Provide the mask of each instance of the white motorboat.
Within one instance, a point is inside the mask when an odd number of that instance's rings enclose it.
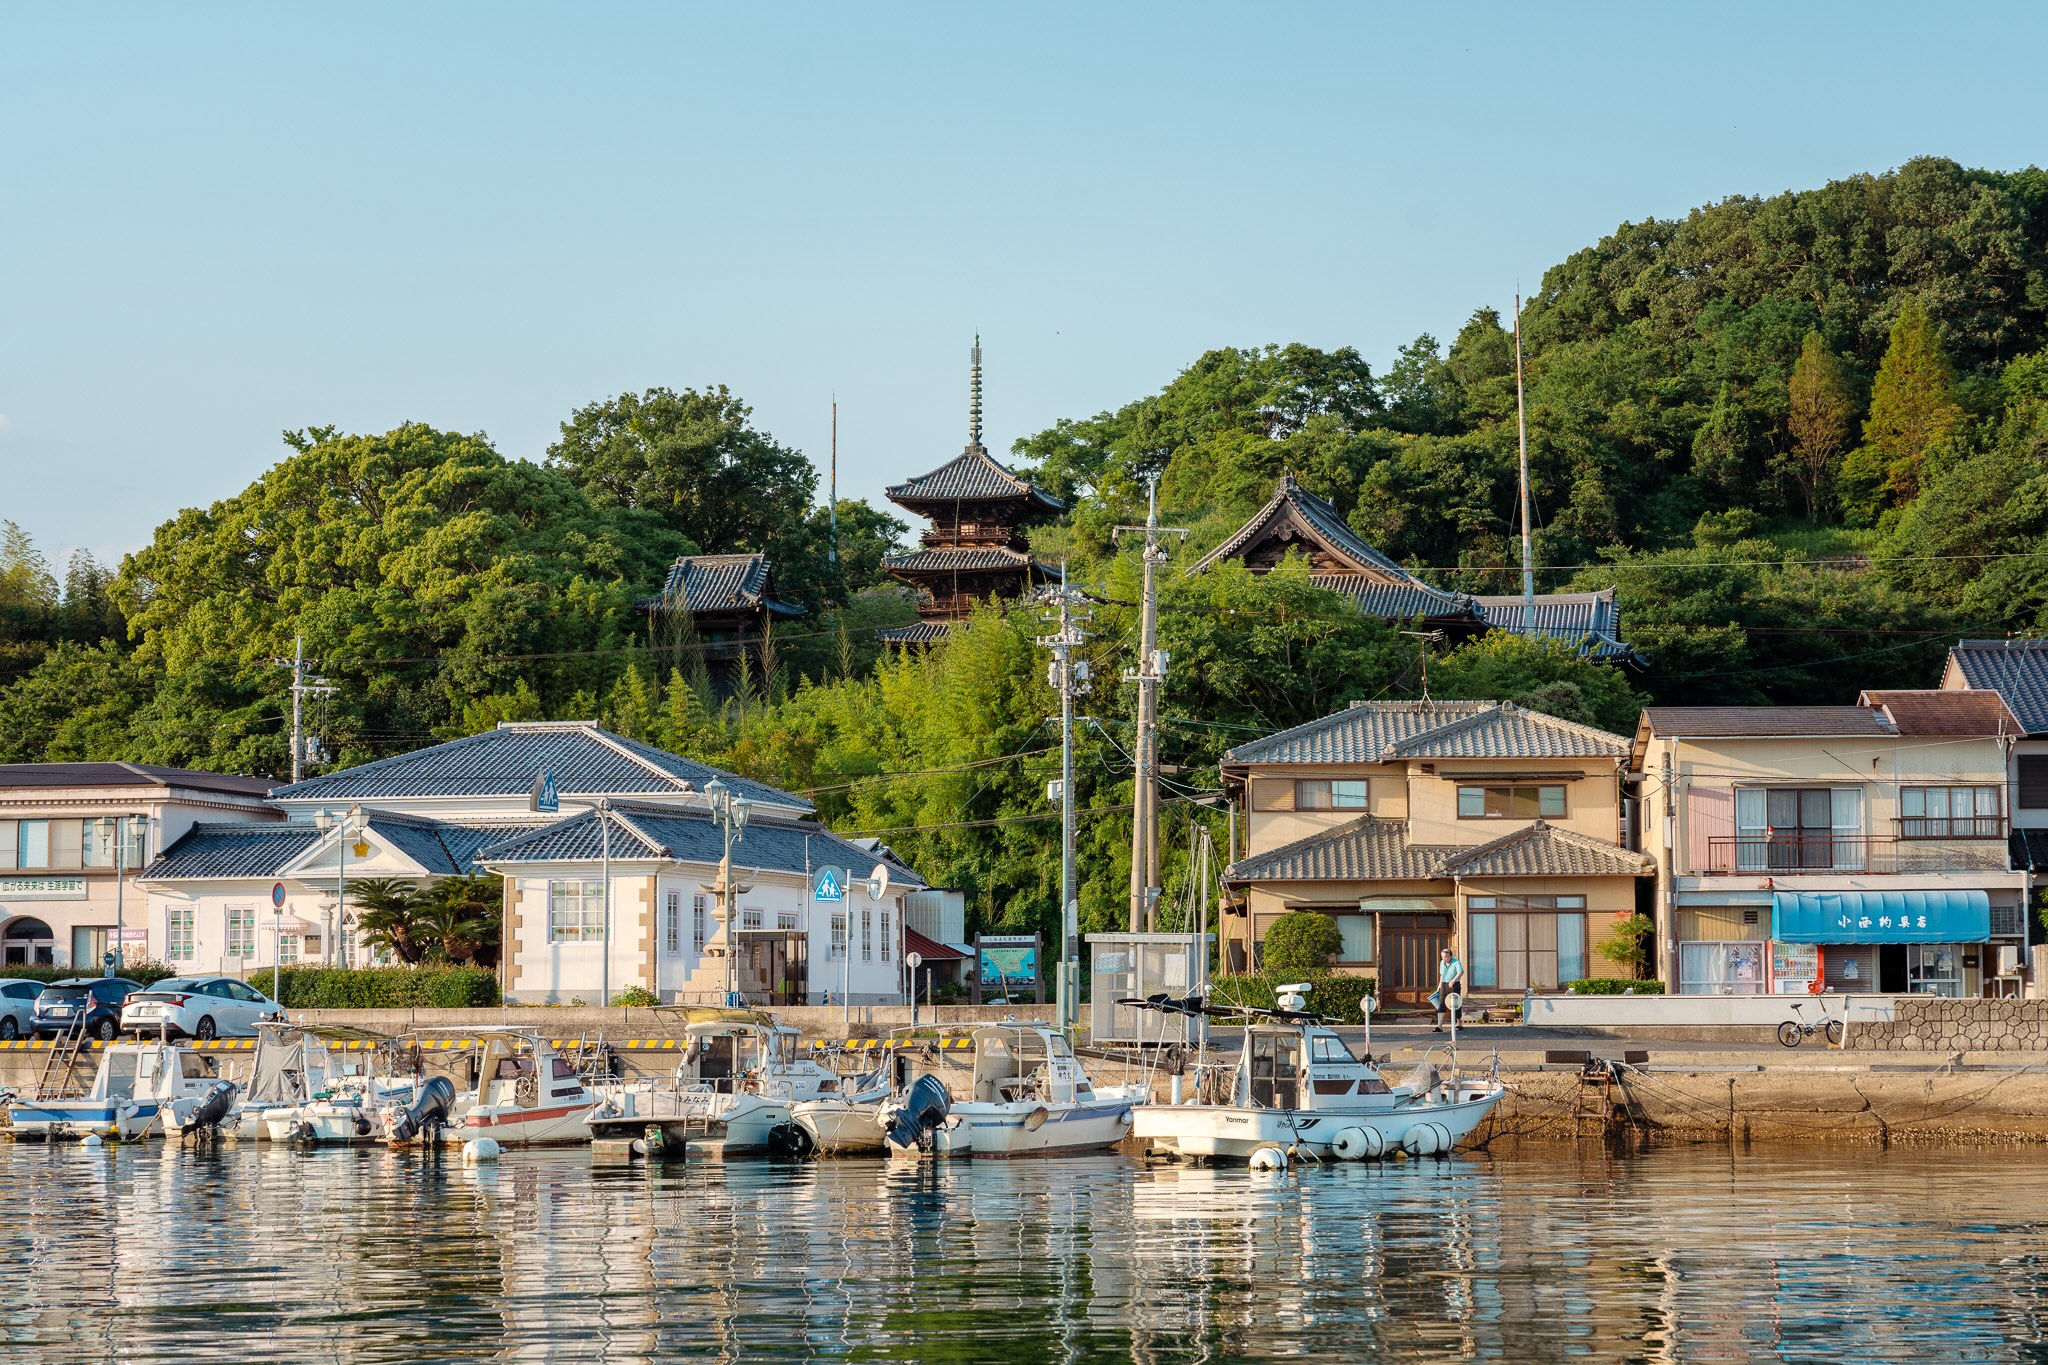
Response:
[[[683,1055],[672,1079],[623,1086],[585,1117],[591,1135],[608,1153],[622,1148],[632,1154],[720,1156],[781,1154],[801,1157],[814,1151],[814,1139],[791,1116],[794,1105],[825,1098],[842,1098],[837,1074],[798,1053],[799,1030],[779,1025],[769,1016],[746,1010],[702,1009],[689,1011]]]
[[[791,1119],[808,1134],[817,1154],[822,1156],[881,1155],[885,1150],[883,1107],[902,1087],[910,1059],[902,1053],[892,1052],[877,1071],[840,1080],[840,1092],[792,1104]]]
[[[1226,1160],[1281,1165],[1294,1158],[1358,1160],[1407,1153],[1413,1155],[1447,1155],[1489,1115],[1506,1092],[1497,1080],[1444,1075],[1427,1060],[1399,1083],[1390,1085],[1370,1060],[1359,1060],[1323,1018],[1302,1009],[1307,986],[1283,988],[1278,1009],[1206,1007],[1188,1002],[1123,1002],[1143,1007],[1193,1009],[1218,1017],[1243,1017],[1247,1022],[1241,1051],[1222,1102],[1142,1103],[1134,1112],[1134,1135],[1157,1150],[1199,1160]]]
[[[486,1136],[505,1146],[587,1142],[592,1134],[584,1121],[598,1105],[601,1097],[586,1084],[577,1066],[536,1029],[516,1027],[455,1030],[483,1037],[475,1064],[476,1079],[471,1094],[455,1100],[443,1123],[435,1122],[443,1142],[455,1145]],[[400,1142],[414,1135],[401,1129],[408,1120],[420,1132],[419,1115],[408,1109],[387,1111],[386,1137]]]
[[[234,1087],[214,1074],[209,1059],[176,1044],[161,1041],[105,1044],[100,1050],[97,1070],[91,1089],[83,1096],[16,1097],[8,1108],[14,1137],[49,1140],[95,1136],[104,1140],[135,1141],[172,1127],[182,1130],[214,1108],[225,1118]]]
[[[974,1028],[969,1034],[974,1051],[970,1100],[949,1104],[944,1120],[933,1124],[929,1105],[922,1120],[905,1123],[904,1106],[918,1102],[917,1086],[884,1116],[893,1125],[887,1140],[891,1153],[996,1158],[1063,1155],[1105,1149],[1119,1143],[1131,1130],[1133,1097],[1123,1089],[1097,1093],[1063,1033],[1035,1023],[1004,1023]]]
[[[306,1104],[327,1086],[329,1051],[326,1041],[298,1026],[279,1021],[261,1021],[256,1024],[257,1039],[247,1079],[242,1085],[236,1108],[222,1128],[223,1135],[244,1140],[268,1140],[271,1134],[265,1118],[273,1111]]]

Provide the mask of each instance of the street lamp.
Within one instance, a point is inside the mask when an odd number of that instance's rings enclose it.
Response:
[[[718,886],[724,911],[727,940],[728,981],[727,1006],[738,1005],[736,948],[738,926],[734,902],[735,889],[731,866],[732,845],[742,840],[752,803],[744,795],[736,793],[720,779],[714,777],[704,786],[703,793],[711,816],[721,827],[723,834],[723,848]]]
[[[917,972],[923,964],[922,954],[913,951],[905,956],[904,963],[910,977],[910,1023],[914,1028],[918,1023],[918,987]]]

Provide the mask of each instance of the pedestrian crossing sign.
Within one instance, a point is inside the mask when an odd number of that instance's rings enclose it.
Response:
[[[839,869],[827,866],[818,873],[814,886],[814,898],[821,903],[838,903],[844,900],[844,890]]]
[[[536,779],[532,792],[531,804],[533,811],[541,813],[558,813],[560,808],[559,796],[555,775],[551,772],[542,772]]]

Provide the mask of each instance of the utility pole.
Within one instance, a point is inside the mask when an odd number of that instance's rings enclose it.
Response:
[[[1163,528],[1158,525],[1157,474],[1148,479],[1148,520],[1144,526],[1117,526],[1115,535],[1143,532],[1141,614],[1138,668],[1125,673],[1125,679],[1138,684],[1136,753],[1129,932],[1152,931],[1156,921],[1156,900],[1160,877],[1160,859],[1157,841],[1158,783],[1157,722],[1159,687],[1165,677],[1168,657],[1157,649],[1157,597],[1156,570],[1168,557],[1162,536],[1189,534],[1185,528]]]
[[[290,671],[292,675],[290,690],[292,696],[290,778],[292,783],[300,782],[303,774],[303,761],[307,751],[307,742],[303,732],[303,699],[308,695],[327,696],[335,690],[327,678],[307,675],[302,635],[295,635],[294,657],[290,660],[274,660],[274,665]]]
[[[1523,634],[1533,634],[1535,625],[1530,483],[1526,421],[1523,387],[1523,366],[1520,330],[1520,298],[1518,290],[1515,297],[1514,336],[1516,361],[1517,407],[1519,450],[1519,478],[1523,603]]]
[[[829,528],[828,563],[837,566],[836,470],[837,466],[837,406],[835,393],[831,406],[830,470],[828,488]]]
[[[1041,601],[1057,603],[1058,615],[1041,618],[1057,622],[1057,634],[1037,637],[1038,645],[1050,647],[1053,657],[1048,669],[1048,683],[1059,693],[1061,705],[1061,777],[1057,786],[1061,813],[1061,954],[1056,996],[1057,1026],[1064,1032],[1078,1023],[1079,973],[1078,894],[1075,850],[1076,812],[1074,797],[1073,698],[1090,690],[1089,662],[1074,655],[1087,636],[1080,624],[1088,618],[1085,610],[1077,610],[1083,596],[1067,586],[1064,562],[1059,587],[1041,593]]]

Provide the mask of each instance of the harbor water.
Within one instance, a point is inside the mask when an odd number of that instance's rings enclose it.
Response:
[[[842,1161],[797,1165],[593,1166],[587,1149],[507,1154],[499,1164],[465,1168],[457,1157],[366,1148],[300,1152],[250,1145],[195,1152],[173,1144],[103,1150],[0,1143],[0,1265],[5,1267],[0,1359],[15,1361],[471,1361],[974,1360],[1055,1361],[2041,1360],[2048,1327],[2048,1152],[1681,1147],[1622,1157],[1565,1145],[1431,1161],[1259,1173],[1143,1165],[1122,1156],[1017,1163]]]

